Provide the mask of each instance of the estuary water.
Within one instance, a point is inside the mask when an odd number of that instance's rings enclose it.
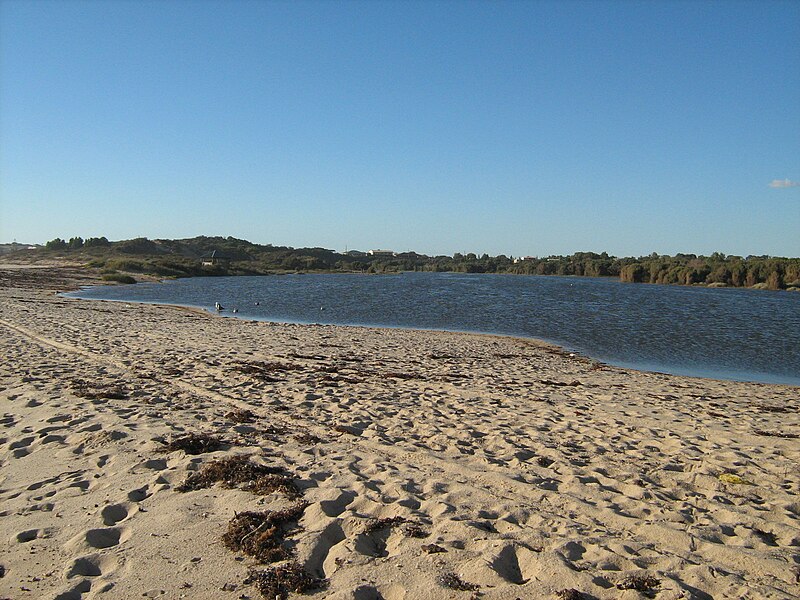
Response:
[[[538,338],[609,364],[645,370],[704,377],[800,385],[800,293],[619,283],[615,279],[440,273],[405,273],[396,275],[304,274],[256,277],[193,278],[123,286],[100,286],[69,293],[71,297],[192,306],[214,311],[215,301],[226,307],[221,315],[256,320],[479,332]]]

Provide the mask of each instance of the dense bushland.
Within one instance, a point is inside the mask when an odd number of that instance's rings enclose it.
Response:
[[[503,255],[495,256],[457,253],[451,256],[428,256],[412,252],[399,253],[392,256],[374,256],[358,252],[340,253],[322,248],[297,248],[256,244],[242,239],[201,236],[183,240],[151,240],[143,238],[111,242],[104,237],[83,239],[79,237],[50,240],[40,252],[46,254],[57,253],[85,259],[88,264],[109,273],[138,273],[166,277],[183,277],[205,275],[236,275],[286,272],[337,271],[376,273],[415,271],[527,274],[573,276],[616,277],[625,282],[790,289],[800,288],[800,258],[784,258],[765,256],[727,256],[721,253],[704,256],[685,254],[617,258],[606,253],[580,252],[567,256],[529,257],[519,258]],[[202,266],[201,258],[215,252],[226,260],[221,264]]]

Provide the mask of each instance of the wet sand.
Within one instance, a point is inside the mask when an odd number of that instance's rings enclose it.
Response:
[[[5,546],[0,561],[0,599],[256,598],[289,594],[292,586],[263,583],[283,565],[297,564],[316,588],[308,597],[345,599],[532,598],[788,598],[800,596],[800,388],[681,377],[609,367],[532,340],[455,333],[265,323],[222,318],[181,308],[67,299],[54,293],[93,280],[81,269],[0,267],[2,363],[0,367],[0,525]],[[177,448],[191,436],[218,443],[193,454]],[[234,465],[257,465],[261,474],[237,480],[231,475]],[[263,520],[249,530],[240,515],[249,511]],[[209,464],[224,472],[216,484]],[[223,461],[245,454],[250,463]]]

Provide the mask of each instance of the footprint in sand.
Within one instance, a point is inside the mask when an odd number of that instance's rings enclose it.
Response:
[[[352,591],[352,600],[403,600],[406,595],[406,589],[396,584],[391,584],[387,586],[375,587],[371,585],[362,585]]]
[[[104,525],[109,526],[113,526],[129,518],[139,510],[137,506],[127,503],[122,503],[118,504],[113,504],[105,506],[101,511],[101,515]]]
[[[35,431],[36,435],[41,438],[43,438],[52,433],[58,431],[60,431],[66,428],[66,426],[54,426],[50,425],[52,426],[47,426],[39,429]]]
[[[6,428],[10,428],[14,426],[17,422],[16,415],[9,413],[5,413],[0,419],[0,425]]]
[[[82,600],[82,595],[91,591],[92,586],[92,582],[87,579],[79,582],[65,591],[54,596],[52,600]]]
[[[534,551],[525,546],[514,544],[507,544],[489,562],[489,567],[505,580],[517,585],[523,585],[531,579],[532,575],[532,567],[538,557]]]
[[[305,568],[310,572],[315,574],[319,577],[327,577],[336,569],[335,561],[329,561],[332,547],[333,548],[345,540],[346,536],[338,519],[325,527],[318,535],[309,553],[308,559],[305,562]]]
[[[130,501],[135,502],[141,502],[150,496],[151,494],[149,491],[149,486],[143,486],[143,487],[130,491],[127,496]]]
[[[330,500],[322,500],[320,503],[321,510],[329,517],[337,517],[343,513],[348,505],[356,498],[357,494],[352,491],[343,491],[334,498]]]
[[[97,555],[96,554],[76,558],[66,569],[65,574],[66,579],[71,579],[75,577],[98,577],[102,575],[107,574],[115,569],[117,564],[116,558],[112,555]]]
[[[59,481],[59,476],[55,476],[38,482],[35,482],[27,487],[26,490],[30,491],[34,491],[39,489],[45,485]]]
[[[41,537],[42,530],[38,529],[30,529],[16,534],[15,538],[18,543],[25,543],[30,542],[40,537]]]
[[[63,422],[68,421],[72,419],[72,415],[63,414],[65,415],[56,415],[47,419],[47,422],[50,423]]]
[[[90,546],[94,548],[100,549],[113,547],[129,539],[132,531],[128,528],[112,527],[88,530],[83,536],[86,543]]]
[[[128,500],[132,502],[141,502],[158,492],[170,488],[171,486],[170,482],[159,474],[152,483],[130,491],[127,495]]]
[[[28,436],[10,443],[8,449],[11,451],[14,458],[21,458],[31,453],[29,446],[37,439],[33,436]]]
[[[52,512],[55,507],[54,503],[46,502],[48,503],[35,504],[29,505],[21,509],[17,514],[28,514],[32,512],[42,511],[43,512]]]

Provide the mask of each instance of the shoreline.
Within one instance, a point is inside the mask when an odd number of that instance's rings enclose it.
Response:
[[[152,302],[83,298],[64,296],[73,299],[91,302],[113,302],[145,305],[184,310],[214,318],[224,318],[282,326],[323,327],[347,328],[384,331],[396,331],[449,334],[514,340],[524,343],[529,343],[537,347],[603,368],[647,374],[681,377],[719,382],[732,382],[756,385],[770,385],[800,388],[800,383],[791,383],[748,379],[724,378],[664,371],[608,362],[593,357],[580,351],[540,338],[509,334],[464,330],[351,324],[319,323],[296,321],[286,321],[256,318],[231,314],[226,309],[225,314],[218,314],[211,310],[197,306]]]
[[[566,352],[584,357],[588,361],[615,368],[721,381],[731,381],[800,387],[800,379],[794,378],[787,374],[765,372],[756,370],[736,370],[720,367],[710,367],[706,368],[681,365],[658,364],[658,362],[634,361],[595,356],[591,353],[553,340],[517,334],[486,331],[434,328],[425,328],[397,325],[349,323],[326,323],[330,325],[345,327],[359,327],[398,330],[443,332],[504,337],[531,341],[551,346]],[[172,304],[157,301],[91,298],[81,298],[77,296],[66,296],[86,300],[116,302],[138,304],[183,307],[206,311],[213,316],[272,323],[290,323],[300,325],[322,325],[327,324],[314,321],[273,319],[259,316],[237,314],[227,310],[218,313],[205,306],[198,305]],[[109,282],[100,282],[96,285],[87,285],[82,288],[106,287]],[[64,293],[81,293],[79,289]]]
[[[794,386],[702,379],[602,366],[543,342],[488,334],[325,325],[314,326],[219,318],[205,310],[167,305],[83,301],[53,294],[70,278],[64,273],[10,275],[3,269],[0,349],[8,359],[0,368],[0,403],[3,407],[0,470],[0,523],[8,544],[1,561],[0,596],[18,599],[262,598],[252,575],[294,562],[323,588],[307,597],[334,600],[484,598],[488,599],[641,598],[640,592],[662,600],[711,597],[786,598],[800,594],[798,551],[800,544],[800,408]],[[278,528],[279,562],[262,562],[222,541],[237,514],[267,511],[274,515],[293,510],[295,517]],[[210,464],[242,455],[284,477],[284,488],[253,493],[245,482],[180,490]],[[222,446],[195,454],[166,445],[192,433],[220,438]]]

